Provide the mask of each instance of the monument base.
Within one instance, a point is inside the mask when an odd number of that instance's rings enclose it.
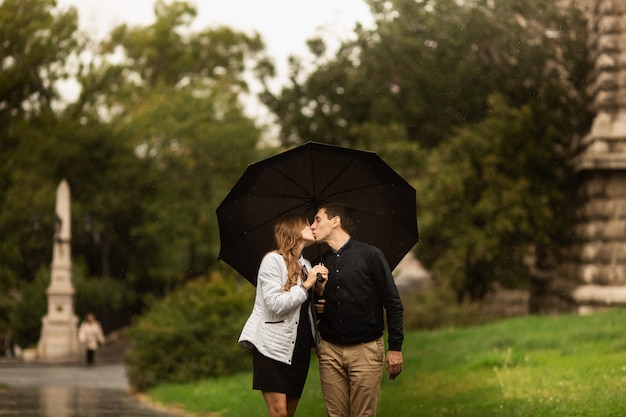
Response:
[[[42,326],[41,337],[37,349],[38,359],[44,361],[53,361],[74,360],[79,358],[80,349],[78,339],[78,319],[75,315],[68,320],[58,321],[60,320],[52,320],[45,316],[42,320]]]

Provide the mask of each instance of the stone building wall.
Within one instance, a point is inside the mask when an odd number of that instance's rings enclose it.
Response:
[[[531,312],[553,313],[572,312],[585,313],[612,306],[626,306],[626,0],[585,0],[577,3],[589,14],[591,59],[594,64],[589,86],[593,99],[590,104],[596,114],[590,132],[585,138],[586,149],[576,162],[580,181],[577,223],[573,225],[574,243],[563,250],[561,262],[550,270],[536,271],[529,308]]]

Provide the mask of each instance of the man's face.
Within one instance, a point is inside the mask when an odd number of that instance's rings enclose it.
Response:
[[[333,219],[328,219],[325,209],[321,208],[317,213],[314,218],[314,222],[312,223],[311,228],[313,230],[313,234],[317,242],[323,242],[327,240],[330,235],[333,229]]]

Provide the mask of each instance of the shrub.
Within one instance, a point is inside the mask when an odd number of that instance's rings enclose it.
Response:
[[[453,290],[446,284],[434,286],[424,290],[417,290],[401,294],[404,308],[404,325],[407,330],[428,330],[446,327],[463,327],[483,323],[490,320],[481,312],[480,303],[464,301],[459,303]]]
[[[210,279],[196,279],[158,301],[154,301],[143,315],[136,318],[129,332],[130,345],[126,353],[127,372],[130,384],[135,390],[142,391],[165,382],[186,382],[211,377],[222,376],[250,370],[251,362],[246,349],[238,347],[237,340],[244,323],[251,311],[254,297],[254,286],[232,276],[226,277],[214,272]]]

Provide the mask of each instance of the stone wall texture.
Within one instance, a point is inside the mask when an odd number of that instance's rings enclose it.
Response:
[[[582,314],[613,306],[626,306],[626,0],[586,0],[577,2],[589,16],[591,59],[594,64],[589,87],[593,97],[591,105],[596,115],[590,131],[585,139],[587,148],[576,162],[580,177],[579,204],[576,223],[573,227],[574,243],[563,250],[561,261],[555,268],[536,272],[529,308],[531,312],[550,313],[577,312]]]

